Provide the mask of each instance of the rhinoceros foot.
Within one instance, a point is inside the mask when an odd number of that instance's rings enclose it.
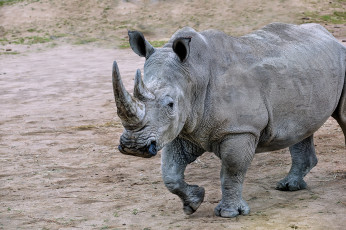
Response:
[[[306,189],[307,185],[305,181],[302,178],[298,177],[287,176],[287,177],[278,182],[276,188],[277,190],[286,191],[295,191],[299,190]]]
[[[199,207],[203,201],[204,199],[205,193],[205,189],[196,185],[190,185],[188,189],[187,197],[186,200],[183,201],[183,210],[186,215],[190,215],[194,213]]]
[[[230,202],[226,202],[222,200],[221,201],[214,210],[215,215],[218,216],[222,217],[229,218],[235,217],[239,215],[248,215],[250,211],[250,208],[246,202],[242,199],[240,201],[234,202],[235,201]]]

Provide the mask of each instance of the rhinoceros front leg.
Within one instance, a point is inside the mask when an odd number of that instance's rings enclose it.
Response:
[[[294,191],[304,189],[307,187],[306,183],[303,179],[306,174],[317,164],[317,158],[315,152],[313,138],[313,134],[311,136],[298,143],[294,145],[289,148],[291,154],[292,162],[291,168],[288,174],[285,178],[278,182],[276,188],[279,190],[290,191]]]
[[[204,151],[191,143],[183,139],[178,138],[163,148],[162,157],[162,168],[163,180],[168,190],[174,194],[178,195],[181,199],[183,203],[183,209],[185,214],[189,215],[195,212],[203,201],[204,199],[205,192],[204,188],[196,185],[191,185],[187,184],[184,180],[184,172],[188,164],[194,161],[197,157],[201,155]]]
[[[257,142],[255,137],[251,134],[237,134],[223,141],[219,147],[219,153],[216,154],[221,158],[222,166],[220,176],[221,177],[222,199],[214,211],[215,215],[228,218],[237,216],[240,214],[245,215],[249,214],[250,210],[249,205],[242,199],[242,188],[245,175],[254,155]]]

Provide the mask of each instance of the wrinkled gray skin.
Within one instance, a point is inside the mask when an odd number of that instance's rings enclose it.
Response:
[[[346,135],[346,95],[345,80],[346,48],[321,26],[316,24],[294,25],[274,23],[250,34],[240,37],[231,37],[221,32],[213,30],[204,31],[199,33],[190,28],[184,28],[176,32],[163,48],[155,49],[146,41],[140,32],[129,31],[130,45],[137,54],[146,58],[143,80],[140,71],[136,73],[134,97],[127,93],[122,84],[118,68],[115,61],[113,71],[113,84],[118,113],[123,123],[125,130],[120,140],[119,150],[125,154],[147,157],[155,155],[158,150],[162,149],[162,171],[164,183],[169,190],[180,197],[183,202],[183,209],[186,214],[193,214],[204,200],[204,188],[184,182],[184,171],[186,166],[206,151],[213,152],[221,159],[222,165],[221,173],[222,199],[215,209],[215,215],[225,217],[234,217],[240,214],[246,215],[251,210],[242,197],[242,187],[245,174],[255,154],[289,147],[292,159],[291,169],[286,177],[277,183],[277,189],[294,191],[307,188],[303,178],[317,163],[312,135],[332,115],[337,121]]]

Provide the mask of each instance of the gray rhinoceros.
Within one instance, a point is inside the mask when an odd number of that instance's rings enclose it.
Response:
[[[187,184],[184,180],[184,173],[186,166],[207,151],[215,153],[222,161],[221,175],[222,199],[215,209],[215,215],[225,217],[249,214],[250,208],[242,197],[242,186],[245,174],[255,154],[289,147],[292,159],[292,166],[287,176],[277,183],[277,190],[297,190],[307,188],[303,178],[317,163],[312,135],[331,116],[335,118],[346,136],[346,48],[321,26],[316,24],[295,25],[274,23],[247,35],[236,38],[215,30],[199,32],[187,27],[177,31],[163,48],[153,48],[140,32],[129,30],[129,40],[131,47],[136,54],[146,58],[143,80],[139,69],[135,76],[135,86],[133,96],[126,91],[123,85],[116,62],[113,66],[113,86],[118,115],[125,129],[120,139],[119,149],[121,153],[144,157],[152,157],[162,148],[162,174],[164,182],[169,191],[179,196],[183,203],[183,209],[186,214],[193,214],[203,201],[205,192],[203,187]]]

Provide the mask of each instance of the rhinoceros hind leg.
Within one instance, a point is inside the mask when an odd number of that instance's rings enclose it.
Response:
[[[291,169],[286,177],[277,183],[276,189],[286,191],[294,191],[304,189],[308,186],[303,179],[306,174],[316,165],[318,161],[315,152],[313,140],[313,134],[311,136],[298,143],[294,145],[289,148],[290,150],[292,161]]]

